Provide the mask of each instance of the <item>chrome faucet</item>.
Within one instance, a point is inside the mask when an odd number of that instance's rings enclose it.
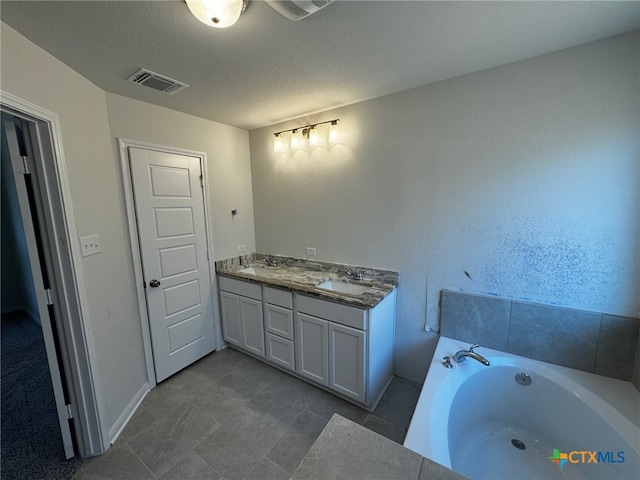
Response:
[[[351,270],[348,266],[345,272],[347,276],[349,276],[353,279],[359,281],[363,280],[363,273],[355,270]]]
[[[266,256],[263,261],[267,266],[276,267],[277,265],[275,258],[274,258],[270,256]]]
[[[475,352],[474,353],[474,349],[480,346],[479,344],[475,344],[470,346],[468,350],[461,350],[455,353],[454,360],[458,363],[462,363],[469,357],[481,363],[486,366],[490,366],[490,362],[484,357]]]

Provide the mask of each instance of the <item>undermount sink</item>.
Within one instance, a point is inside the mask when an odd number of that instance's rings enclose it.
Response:
[[[237,273],[241,273],[255,275],[265,275],[273,273],[273,269],[264,267],[249,267],[238,271]]]
[[[349,283],[345,281],[334,279],[330,279],[320,283],[315,287],[326,290],[355,295],[359,295],[369,290],[370,286],[363,285],[357,284]]]

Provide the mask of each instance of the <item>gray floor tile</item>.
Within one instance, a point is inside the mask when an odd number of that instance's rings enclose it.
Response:
[[[189,372],[200,377],[208,383],[214,382],[234,371],[237,367],[239,357],[244,357],[244,355],[229,348],[214,352],[204,357],[192,365],[187,368]]]
[[[281,375],[254,397],[246,406],[285,428],[289,427],[309,404],[318,396],[319,392],[316,388],[305,383],[294,379],[287,375]]]
[[[223,478],[217,471],[191,450],[169,470],[158,479],[163,480],[222,480]]]
[[[422,457],[416,453],[361,426],[342,417],[335,415],[313,445],[293,475],[293,479],[348,479],[352,480],[387,479],[417,479],[421,468]]]
[[[217,385],[228,389],[245,398],[249,398],[252,397],[263,390],[263,387],[234,373],[232,373],[227,375],[218,381]]]
[[[291,474],[265,456],[246,477],[247,480],[288,480]]]
[[[138,480],[155,479],[154,475],[126,444],[116,448],[107,455],[102,456],[86,468],[81,470],[74,476],[74,480],[129,480],[133,478]]]
[[[132,439],[154,423],[158,421],[159,417],[154,414],[143,405],[140,405],[124,429],[119,436],[114,446],[116,447]]]
[[[357,423],[362,424],[364,423],[368,415],[367,411],[336,396],[326,392],[321,391],[317,397],[307,409],[312,412],[328,421],[336,413]]]
[[[401,428],[406,430],[409,425],[419,397],[420,391],[415,388],[415,383],[395,376],[373,413],[378,417]]]
[[[128,443],[131,448],[156,476],[162,475],[170,468],[184,455],[218,428],[221,424],[207,415],[203,411],[188,403],[179,407],[169,416],[158,421]]]
[[[263,387],[267,386],[280,376],[285,374],[281,373],[281,371],[267,364],[252,359],[254,363],[248,363],[241,366],[234,371],[235,374],[247,379]]]
[[[407,431],[400,427],[390,423],[370,413],[363,425],[364,427],[400,444],[403,444]]]
[[[235,417],[242,411],[244,406],[253,398],[249,395],[242,395],[236,390],[218,385],[214,385],[203,392],[203,394],[193,399],[192,403],[222,424]]]
[[[268,453],[266,456],[272,460],[290,473],[295,470],[323,429],[328,424],[326,420],[306,410],[305,409]]]
[[[199,377],[185,370],[179,373],[159,384],[147,395],[142,404],[146,408],[152,413],[159,417],[165,417],[178,407],[190,401],[195,397],[199,396],[209,385]]]
[[[237,418],[223,425],[211,435],[199,444],[193,451],[229,480],[243,478],[250,473],[257,464],[280,438],[284,432],[282,428],[255,412],[244,407],[242,413],[238,414]]]

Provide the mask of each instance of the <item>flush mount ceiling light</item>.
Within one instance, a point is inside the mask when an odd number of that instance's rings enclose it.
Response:
[[[188,7],[194,16],[203,23],[214,28],[226,28],[236,23],[240,16],[247,6],[249,0],[185,0]]]
[[[301,147],[303,140],[308,140],[310,146],[315,146],[319,144],[319,133],[316,127],[319,125],[330,124],[328,140],[330,144],[336,143],[338,139],[338,119],[331,120],[285,130],[274,133],[274,152],[281,152],[283,148],[283,143],[282,134],[284,133],[291,132],[290,143],[291,151]]]

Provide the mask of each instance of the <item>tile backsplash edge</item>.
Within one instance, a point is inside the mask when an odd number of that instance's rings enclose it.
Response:
[[[491,348],[497,348],[491,344],[496,341],[496,320],[493,316],[489,318],[483,318],[482,313],[488,314],[492,311],[486,308],[487,302],[494,303],[522,304],[527,303],[503,298],[442,289],[440,307],[440,334],[447,336],[452,336],[461,340],[476,342]],[[592,340],[597,342],[597,348],[611,344],[611,335],[620,337],[614,341],[635,343],[628,346],[628,352],[613,359],[617,364],[605,366],[608,368],[600,368],[594,363],[593,367],[586,367],[558,362],[555,358],[529,355],[520,351],[512,351],[511,345],[516,342],[506,341],[506,347],[497,349],[549,363],[557,364],[631,382],[640,392],[640,320],[626,317],[617,317],[627,328],[619,332],[614,329],[608,331],[606,337],[600,329]],[[582,315],[595,315],[601,317],[608,314],[540,304],[529,304],[546,309],[551,316]],[[512,319],[512,310],[510,306],[505,331],[499,334],[507,338],[510,330],[509,324]],[[473,331],[473,338],[459,338],[455,333]],[[583,334],[582,329],[575,328],[572,332],[578,340]],[[532,329],[538,330],[539,326],[532,322]],[[545,337],[542,331],[539,338],[542,343]],[[498,329],[504,328],[504,318]],[[633,332],[629,339],[629,326]],[[484,308],[478,307],[484,304]]]

